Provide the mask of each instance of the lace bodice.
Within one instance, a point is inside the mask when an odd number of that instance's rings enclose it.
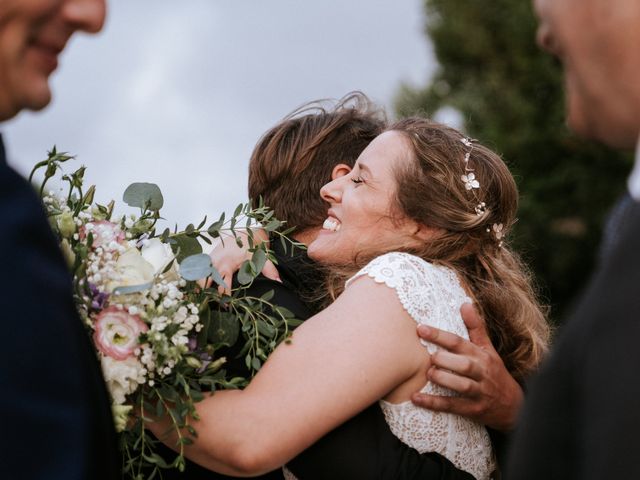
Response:
[[[377,257],[346,282],[346,289],[355,279],[367,275],[378,283],[382,283],[395,290],[403,307],[417,323],[436,327],[468,339],[468,333],[460,314],[460,308],[463,303],[471,301],[464,291],[454,271],[446,267],[434,265],[410,254],[395,252]],[[413,405],[410,401],[394,404],[380,400],[380,406],[393,434],[403,442],[421,453],[436,452],[447,458],[458,468],[470,473],[477,479],[488,479],[495,468],[495,462],[488,433],[483,426],[461,416],[427,410]],[[428,382],[421,391],[430,394],[452,396],[454,392]],[[430,354],[436,352],[439,347],[421,340]],[[285,477],[290,480],[295,478],[285,467]]]
[[[433,326],[468,339],[468,333],[460,314],[460,308],[463,303],[471,301],[464,291],[454,271],[446,267],[431,264],[413,255],[395,252],[383,255],[373,260],[347,282],[347,286],[358,277],[365,275],[395,290],[403,307],[417,323]],[[381,399],[380,404],[392,432],[403,442],[421,452],[437,452],[447,458],[458,468],[468,472],[478,479],[488,479],[495,466],[490,439],[486,430],[483,426],[461,416],[418,408],[409,401],[394,405]],[[421,392],[438,395],[454,395],[452,391],[428,382]],[[435,345],[422,341],[429,352],[433,353],[439,348]]]

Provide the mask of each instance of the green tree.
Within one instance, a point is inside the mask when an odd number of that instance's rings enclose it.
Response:
[[[595,261],[604,219],[609,209],[621,191],[630,166],[629,158],[571,135],[565,125],[561,65],[535,45],[536,22],[530,0],[425,0],[426,16],[426,31],[431,38],[440,67],[435,76],[425,88],[402,87],[397,99],[397,111],[401,116],[419,112],[432,114],[444,107],[452,107],[462,114],[466,132],[501,153],[515,175],[521,194],[519,220],[511,237],[512,243],[532,267],[545,300],[552,308],[552,319],[561,319],[572,300],[585,284]]]

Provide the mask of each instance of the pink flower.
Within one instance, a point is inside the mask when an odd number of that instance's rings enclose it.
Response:
[[[94,249],[98,247],[107,247],[111,242],[122,243],[125,238],[125,233],[121,230],[119,225],[106,220],[102,220],[98,221],[90,222],[80,228],[79,234],[81,239],[86,238],[91,231],[93,238],[92,248]]]
[[[120,310],[115,307],[108,307],[98,314],[94,324],[95,330],[93,338],[96,345],[99,351],[108,356],[117,360],[124,360],[133,355],[134,350],[139,346],[138,341],[139,335],[147,331],[149,327],[136,315],[132,315],[123,310]]]

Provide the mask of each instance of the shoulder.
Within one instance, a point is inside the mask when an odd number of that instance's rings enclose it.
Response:
[[[464,290],[454,270],[448,267],[428,262],[417,256],[401,252],[392,252],[377,257],[348,280],[346,287],[348,293],[350,285],[366,281],[358,278],[369,278],[368,282],[384,285],[394,292],[402,307],[415,322],[432,326],[454,333],[468,339],[468,333],[459,312],[462,303],[473,303]]]
[[[390,252],[377,257],[370,262],[346,282],[346,288],[360,277],[368,276],[377,283],[383,283],[392,288],[427,289],[431,290],[437,287],[444,287],[449,283],[459,285],[456,274],[449,268],[428,262],[417,256],[402,252]]]

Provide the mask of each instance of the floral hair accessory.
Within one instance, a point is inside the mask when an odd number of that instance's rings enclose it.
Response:
[[[498,224],[494,223],[490,229],[489,227],[485,230],[489,233],[493,233],[498,243],[498,247],[502,247],[503,243],[503,239],[505,235],[504,226],[502,223]]]
[[[474,148],[474,144],[475,140],[467,137],[461,137],[460,142],[468,149],[465,153],[464,158],[464,174],[460,177],[465,186],[465,189],[473,194],[478,202],[474,208],[474,211],[478,217],[485,214],[487,210],[487,206],[486,203],[478,198],[478,191],[481,185],[474,172],[474,169],[469,166],[469,162]],[[496,239],[500,248],[503,244],[503,239],[506,233],[503,224],[494,223],[491,227],[486,228],[487,233],[492,233]]]
[[[478,181],[475,177],[475,174],[471,172],[466,175],[462,175],[461,178],[462,181],[465,182],[465,186],[466,190],[476,189],[480,189],[480,185]]]

